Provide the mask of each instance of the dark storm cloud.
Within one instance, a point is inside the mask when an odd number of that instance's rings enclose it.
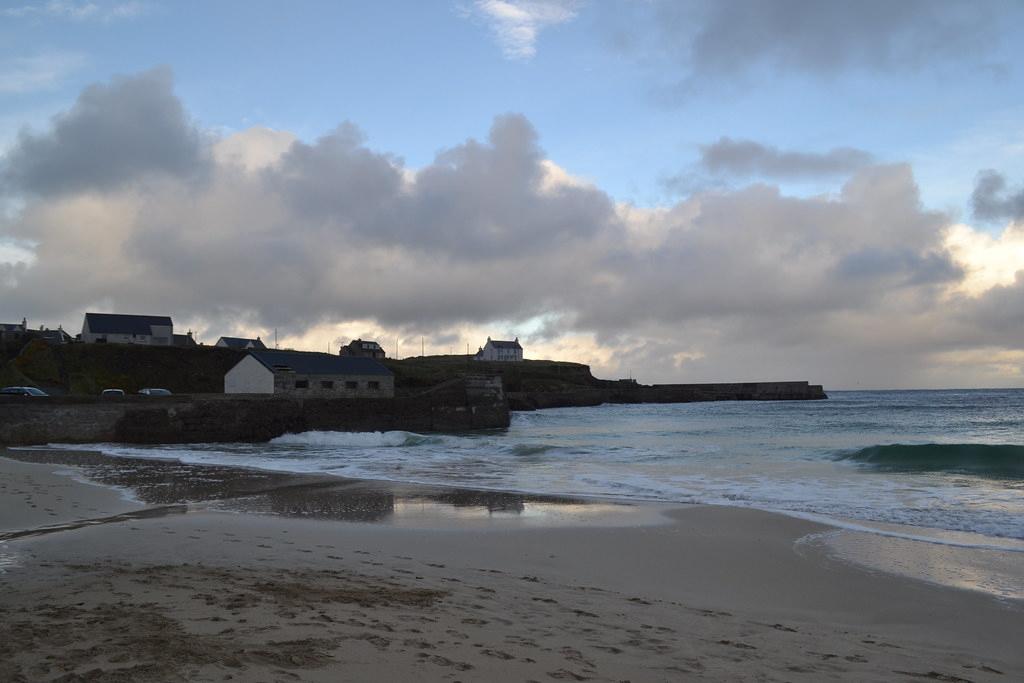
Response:
[[[1019,345],[1021,332],[1024,327],[1024,263],[1021,270],[1017,272],[1015,280],[1012,284],[994,287],[983,297],[969,303],[962,315],[982,339],[990,341],[994,338],[1002,339],[1007,345],[1015,343]]]
[[[835,148],[823,153],[814,153],[784,150],[752,141],[723,137],[714,143],[701,147],[700,165],[711,173],[786,179],[847,174],[872,163],[874,158],[868,152],[848,147]]]
[[[868,278],[875,280],[894,276],[904,283],[911,284],[944,283],[959,280],[964,274],[962,270],[952,262],[948,254],[933,252],[921,254],[905,248],[882,249],[869,247],[843,257],[837,265],[836,273],[843,278],[855,279]]]
[[[1015,191],[1008,189],[1008,184],[1004,175],[994,170],[985,170],[979,174],[971,200],[974,214],[979,219],[989,221],[999,221],[1004,220],[1019,221],[1024,220],[1024,187],[1017,188]]]
[[[363,135],[355,125],[346,122],[329,134],[320,138],[312,145],[296,141],[276,166],[265,174],[267,191],[284,193],[296,212],[317,220],[329,220],[375,234],[385,227],[380,219],[393,210],[393,205],[401,190],[402,180],[399,160],[388,155],[374,152],[363,145]]]
[[[201,170],[206,162],[205,149],[201,134],[188,119],[180,102],[173,92],[173,78],[169,69],[159,68],[133,76],[87,87],[70,110],[56,117],[51,130],[40,134],[22,130],[11,150],[0,162],[0,188],[9,194],[18,191],[47,196],[87,190],[109,190],[155,173],[181,177],[191,176]]]
[[[612,202],[605,193],[595,189],[563,186],[549,193],[538,190],[545,174],[543,156],[534,127],[520,114],[496,117],[486,143],[471,140],[440,153],[432,163],[416,172],[408,184],[404,184],[400,159],[364,148],[359,131],[349,124],[311,145],[296,142],[278,165],[264,173],[268,191],[281,191],[296,212],[311,221],[345,231],[361,244],[398,244],[427,251],[442,251],[485,259],[516,253],[548,249],[592,234],[607,227],[614,217]]]
[[[678,95],[695,89],[767,78],[771,73],[803,73],[828,78],[853,69],[878,73],[938,67],[956,62],[991,71],[998,66],[983,61],[996,44],[995,35],[999,23],[1019,19],[1021,7],[1013,2],[970,3],[953,0],[863,0],[859,2],[824,2],[820,0],[698,0],[691,2],[660,0],[653,5],[658,41],[639,48],[640,41],[618,41],[648,59],[668,58],[681,69],[675,88]]]

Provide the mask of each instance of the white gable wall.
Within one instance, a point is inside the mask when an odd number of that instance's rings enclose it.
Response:
[[[226,373],[224,383],[224,393],[257,393],[274,394],[274,374],[265,366],[252,356],[248,355]]]
[[[486,361],[495,361],[518,362],[523,360],[522,350],[514,348],[501,348],[492,344],[492,340],[488,339],[487,343],[483,347],[479,359]]]

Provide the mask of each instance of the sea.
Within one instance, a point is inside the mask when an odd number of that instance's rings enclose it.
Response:
[[[192,464],[232,465],[290,472],[329,473],[340,477],[637,502],[699,503],[756,508],[827,522],[836,527],[862,533],[841,539],[855,553],[875,557],[879,549],[856,540],[865,534],[944,546],[944,552],[994,551],[1005,569],[994,593],[1024,598],[1024,394],[1024,390],[945,390],[937,391],[830,391],[827,401],[762,401],[611,405],[515,412],[508,430],[460,434],[306,432],[285,435],[264,444],[202,444],[151,446],[101,445],[97,448],[113,456],[171,459]]]

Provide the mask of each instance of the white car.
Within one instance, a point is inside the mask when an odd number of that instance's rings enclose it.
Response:
[[[138,393],[142,395],[151,396],[169,396],[173,394],[170,390],[163,388],[142,388]]]

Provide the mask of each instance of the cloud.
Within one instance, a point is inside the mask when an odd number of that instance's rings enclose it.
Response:
[[[1000,67],[984,59],[996,48],[998,27],[1019,19],[1020,6],[1009,2],[978,4],[924,0],[866,0],[854,3],[787,0],[766,3],[759,0],[699,0],[692,2],[658,0],[651,4],[655,39],[622,38],[619,42],[661,64],[666,60],[676,66],[675,94],[685,94],[695,89],[769,80],[774,74],[802,74],[831,79],[845,72],[856,71],[878,74],[966,64],[991,71]]]
[[[0,15],[12,18],[46,18],[76,21],[101,21],[105,22],[136,17],[146,11],[148,7],[146,3],[137,1],[106,3],[108,2],[77,2],[70,0],[49,0],[48,2],[28,4],[15,7],[0,9]]]
[[[713,144],[701,146],[700,166],[711,173],[741,176],[759,176],[769,178],[788,179],[834,175],[844,175],[871,164],[874,160],[871,154],[862,150],[846,147],[835,148],[823,153],[814,153],[785,150],[751,141],[722,137]]]
[[[580,0],[476,0],[470,9],[463,12],[468,16],[475,16],[483,20],[488,26],[498,42],[505,57],[512,60],[530,60],[536,53],[536,44],[540,32],[546,28],[569,22],[576,18]]]
[[[979,220],[990,221],[1008,220],[1017,221],[1024,220],[1024,187],[1019,188],[1015,191],[1008,190],[1005,176],[995,170],[985,170],[979,174],[971,200],[974,214]]]
[[[1023,350],[1018,327],[997,319],[999,310],[1024,311],[1024,290],[1012,269],[1020,239],[1014,230],[989,243],[968,226],[954,228],[950,216],[923,208],[913,172],[906,164],[870,165],[852,171],[835,193],[796,198],[767,183],[694,194],[682,201],[654,209],[615,204],[600,187],[581,181],[547,158],[532,124],[519,114],[497,116],[485,140],[469,139],[446,149],[421,168],[408,169],[398,155],[371,148],[353,123],[343,123],[317,140],[303,141],[286,132],[255,128],[216,140],[197,134],[170,88],[169,76],[142,75],[87,89],[81,99],[103,103],[137,102],[139,84],[148,113],[130,125],[109,126],[108,146],[138,148],[141,140],[161,143],[146,164],[134,155],[110,176],[103,156],[71,155],[81,163],[73,177],[18,185],[20,209],[0,221],[0,241],[30,246],[33,258],[0,265],[0,318],[74,323],[89,309],[167,313],[211,339],[234,331],[265,335],[277,327],[284,338],[316,348],[339,336],[368,333],[441,347],[476,348],[487,334],[518,333],[531,350],[594,362],[602,376],[638,376],[644,381],[710,381],[808,378],[835,386],[922,386],[1005,383],[977,350],[994,349],[1006,359]],[[84,107],[81,101],[35,138],[50,143],[20,146],[3,164],[9,178],[37,178],[30,171],[56,162],[56,140],[70,140],[83,108],[91,129],[108,130],[93,118],[121,121],[125,106]],[[180,154],[161,151],[169,139]]]
[[[965,271],[965,276],[960,283],[957,291],[968,296],[976,297],[997,286],[1007,286],[1014,283],[1017,272],[1024,269],[1024,225],[1008,225],[997,237],[983,230],[976,230],[967,225],[959,224],[951,227],[945,238],[944,247]]]
[[[0,94],[15,94],[50,89],[60,84],[67,76],[81,68],[87,61],[83,55],[66,52],[51,52],[28,57],[19,57],[0,61]]]
[[[173,79],[169,69],[161,68],[130,77],[116,79],[110,85],[92,85],[85,89],[72,109],[55,118],[51,130],[37,135],[24,129],[0,163],[0,189],[9,193],[20,191],[32,194],[49,195],[93,189],[107,190],[157,174],[185,177],[201,170],[207,152],[200,132],[188,119],[180,102],[173,94]]]

